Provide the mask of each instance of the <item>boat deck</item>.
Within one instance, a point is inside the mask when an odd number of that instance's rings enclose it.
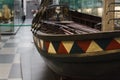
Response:
[[[77,22],[69,21],[63,21],[59,22],[53,21],[42,21],[43,25],[41,29],[40,29],[42,32],[49,33],[64,34],[68,35],[75,34],[85,34],[92,33],[96,33],[100,32],[100,30],[92,28],[88,26],[76,23]]]

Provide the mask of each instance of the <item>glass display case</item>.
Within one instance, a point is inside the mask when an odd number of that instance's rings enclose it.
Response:
[[[71,10],[75,10],[79,12],[85,13],[97,16],[102,16],[102,7],[103,5],[102,0],[60,0],[60,3],[64,4],[62,3],[68,4]]]
[[[20,9],[21,11],[22,6],[21,8],[21,1],[19,0],[0,0],[0,30],[1,34],[12,34],[16,33],[17,29],[18,31],[19,26],[15,26],[17,23],[17,25],[21,23],[20,19],[21,21],[20,15],[22,15]],[[16,9],[16,5],[17,3],[17,7]]]
[[[69,5],[70,9],[73,10],[84,13],[96,16],[98,16],[102,17],[103,5],[103,0],[59,0],[60,2],[60,3],[64,4],[62,3]],[[116,10],[120,10],[120,0],[116,0],[114,1],[118,4],[114,6],[116,6],[115,9]],[[120,12],[118,11],[119,12],[115,12],[115,16],[116,18],[120,18]]]

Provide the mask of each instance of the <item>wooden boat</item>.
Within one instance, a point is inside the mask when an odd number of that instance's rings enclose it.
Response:
[[[77,12],[78,11],[69,11],[68,7],[64,5],[52,5],[48,6],[47,3],[48,5],[49,0],[43,0],[43,1],[39,10],[39,11],[36,16],[33,20],[32,24],[32,29],[34,42],[40,54],[49,67],[51,69],[56,73],[61,76],[71,77],[74,78],[74,77],[87,80],[91,79],[94,80],[98,79],[96,80],[111,79],[120,79],[120,30],[108,31],[101,31],[100,27],[98,27],[94,26],[98,23],[100,23],[102,19],[99,17]],[[55,11],[59,13],[61,12],[55,10],[57,9],[61,10],[62,14],[62,18],[58,17],[54,18],[53,15],[55,14],[54,10]],[[69,15],[70,16],[72,17],[70,19]],[[111,22],[112,24],[112,19]]]

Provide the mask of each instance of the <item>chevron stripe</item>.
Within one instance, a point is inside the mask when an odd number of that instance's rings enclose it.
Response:
[[[92,41],[89,47],[86,52],[94,52],[103,51],[103,49],[101,49],[101,47],[94,41]]]
[[[74,43],[74,41],[63,41],[63,43],[62,41],[63,45],[67,51],[67,53],[70,53],[72,47]]]
[[[70,52],[70,54],[77,54],[75,53],[79,54],[77,53],[81,54],[79,53],[84,53],[84,52],[79,46],[77,42],[75,41],[73,46]]]
[[[37,41],[38,45],[41,49],[43,49],[49,53],[54,54],[74,54],[87,53],[91,52],[89,53],[93,52],[104,51],[119,49],[120,49],[120,38],[110,39],[111,38],[107,39],[102,39],[88,40],[72,41],[56,41],[48,42],[50,41],[37,40],[36,36],[35,38],[34,36],[34,40]]]
[[[56,49],[56,53],[58,51],[61,41],[55,41],[51,43],[53,44],[55,51]]]
[[[45,41],[45,50],[48,52],[49,47],[50,43],[49,41]]]
[[[107,46],[106,50],[109,50],[120,49],[120,43],[117,42],[119,41],[113,40],[112,40],[110,44]]]
[[[59,48],[57,52],[59,54],[68,54],[68,53],[62,42],[61,42],[59,46]]]
[[[53,45],[52,44],[51,42],[48,49],[48,53],[52,54],[56,54],[56,52]]]
[[[93,40],[104,50],[106,50],[106,48],[110,43],[112,40],[113,39],[95,39],[97,40]]]
[[[77,42],[80,48],[85,52],[86,52],[89,47],[91,43],[91,40],[86,40],[84,41],[79,41]]]

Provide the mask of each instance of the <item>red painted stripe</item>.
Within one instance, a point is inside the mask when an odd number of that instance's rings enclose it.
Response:
[[[63,44],[61,43],[58,49],[57,53],[60,54],[68,54],[68,53]]]
[[[49,46],[50,44],[51,43],[46,41],[45,43],[45,47],[48,53]]]
[[[86,52],[90,45],[92,41],[91,40],[87,40],[85,41],[78,41],[78,44],[81,49],[85,52]]]
[[[109,50],[120,49],[120,45],[116,40],[112,40],[110,44],[107,46],[106,50]]]

